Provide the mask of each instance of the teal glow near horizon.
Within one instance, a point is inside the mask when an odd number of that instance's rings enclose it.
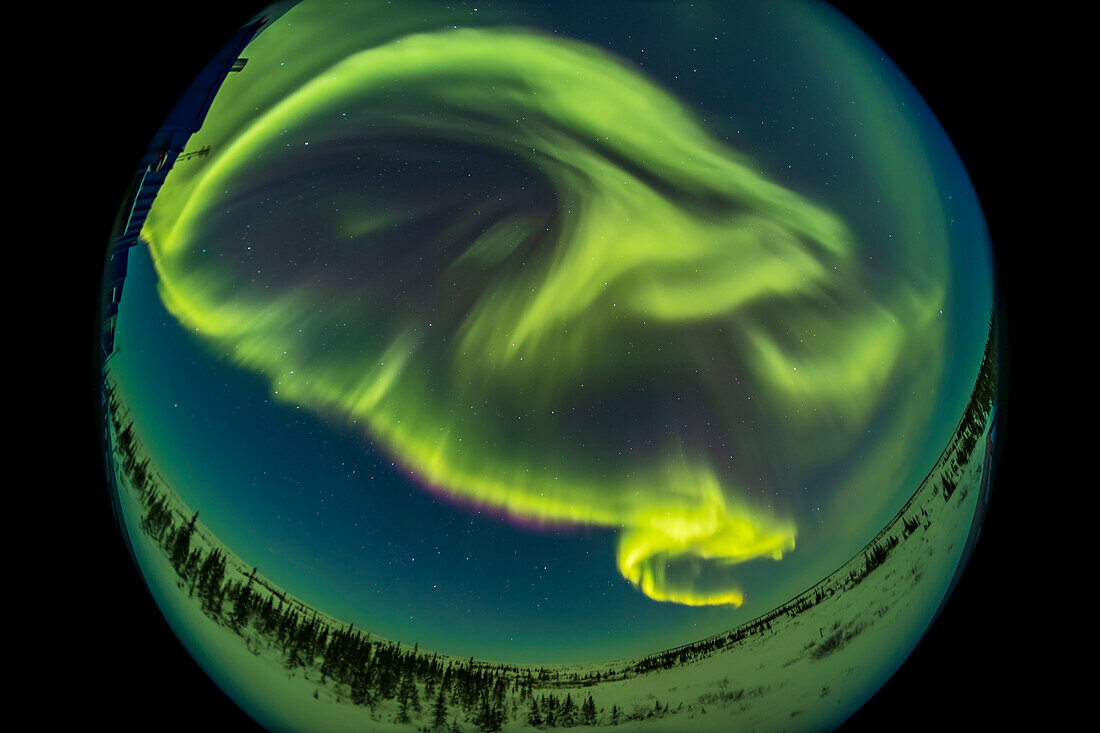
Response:
[[[249,66],[226,82],[193,145],[211,144],[216,154],[173,170],[143,232],[158,269],[146,272],[168,309],[163,320],[120,315],[118,371],[145,419],[158,459],[219,537],[297,594],[336,614],[340,605],[385,636],[444,647],[452,618],[403,619],[404,607],[437,603],[494,619],[522,607],[506,643],[494,625],[470,621],[460,655],[624,654],[719,631],[775,605],[825,575],[858,550],[905,501],[946,442],[974,381],[991,303],[990,255],[979,208],[957,157],[923,102],[874,47],[834,13],[798,4],[751,8],[685,79],[649,59],[686,53],[709,37],[657,22],[595,32],[551,14],[523,17],[487,4],[475,20],[428,4],[424,13],[369,3],[337,11],[323,3],[303,3],[248,47]],[[233,391],[203,394],[180,361],[173,381],[143,377],[151,349],[170,362],[182,353],[215,384],[251,385],[247,404],[234,405],[242,426],[279,416],[288,432],[259,454],[209,450],[201,422],[217,433]],[[459,533],[499,539],[526,563],[463,583],[453,594],[403,593],[407,579],[464,573]],[[436,557],[429,572],[411,567],[423,539],[389,532],[384,510],[437,516],[443,528],[424,548]],[[342,452],[295,446],[309,435],[362,448],[368,479],[325,463]],[[512,586],[571,543],[587,554],[568,557],[571,579]],[[777,40],[768,53],[791,62],[759,64],[751,46],[764,27]],[[331,506],[375,508],[331,529]],[[322,48],[302,40],[337,25],[350,31]],[[265,474],[275,451],[298,466]],[[393,594],[357,588],[344,567]],[[639,621],[626,639],[616,620],[632,614]],[[404,568],[387,577],[390,546]],[[542,27],[561,29],[560,39],[531,32]],[[588,594],[571,617],[567,600]],[[542,610],[555,588],[568,595]],[[164,407],[184,402],[190,418]]]

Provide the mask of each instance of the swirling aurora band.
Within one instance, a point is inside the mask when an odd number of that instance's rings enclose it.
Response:
[[[778,560],[795,547],[794,478],[835,467],[866,446],[863,428],[905,380],[936,378],[943,284],[896,281],[885,295],[870,286],[854,236],[836,215],[770,180],[707,132],[678,101],[622,61],[592,46],[517,29],[463,29],[410,35],[348,56],[250,118],[192,180],[167,184],[142,232],[155,261],[162,300],[180,322],[240,366],[266,376],[279,400],[348,419],[433,489],[531,522],[592,524],[618,530],[617,566],[622,575],[652,599],[692,605],[742,604],[742,590],[730,567],[762,557]]]

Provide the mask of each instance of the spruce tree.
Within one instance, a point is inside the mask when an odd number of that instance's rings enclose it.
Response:
[[[393,667],[393,660],[387,657],[382,660],[382,668],[379,675],[378,691],[381,697],[387,699],[394,697],[397,691],[397,684],[396,673]]]
[[[398,693],[399,712],[396,721],[400,723],[410,722],[409,711],[411,707],[415,712],[420,712],[420,705],[418,693],[413,677],[411,669],[403,677]]]
[[[575,703],[571,700],[571,695],[568,693],[566,699],[562,707],[560,715],[560,724],[564,727],[570,727],[575,725],[577,710]]]
[[[422,707],[419,695],[419,690],[415,683],[415,674],[411,669],[407,674],[406,678],[409,689],[409,701],[413,710],[419,716],[422,711]]]
[[[433,674],[429,674],[425,681],[424,694],[426,700],[434,696],[436,680]]]
[[[480,699],[479,707],[475,722],[479,729],[485,733],[496,733],[500,731],[502,727],[502,722],[501,718],[493,704],[487,691],[483,690]]]
[[[247,624],[252,612],[252,593],[250,585],[238,589],[234,599],[232,612],[230,618],[230,625],[233,630],[239,632],[241,628]]]
[[[447,713],[446,690],[444,686],[440,685],[437,698],[433,710],[432,725],[433,729],[441,729],[446,725],[445,720]]]
[[[188,561],[190,553],[190,543],[196,521],[199,512],[196,511],[187,525],[179,530],[173,539],[173,544],[171,554],[171,563],[178,573],[181,573]]]
[[[359,705],[365,704],[367,699],[369,680],[365,670],[361,670],[356,673],[351,686],[351,698],[353,703]]]
[[[398,690],[397,697],[399,709],[395,722],[400,723],[406,723],[410,722],[409,709],[409,698],[407,689],[404,682]]]
[[[528,725],[532,727],[542,727],[543,721],[539,709],[537,701],[532,698],[530,702],[530,709],[528,713],[527,720]]]
[[[582,705],[582,715],[581,713],[582,724],[588,726],[594,725],[596,721],[596,709],[591,693]]]

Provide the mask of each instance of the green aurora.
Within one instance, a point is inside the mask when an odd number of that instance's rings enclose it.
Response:
[[[849,530],[885,513],[937,441],[916,452],[913,438],[931,432],[951,353],[943,311],[951,281],[949,243],[927,160],[904,156],[905,120],[866,135],[870,152],[907,173],[892,204],[911,242],[868,242],[831,205],[791,189],[713,133],[703,119],[634,64],[595,46],[521,27],[449,28],[431,3],[406,14],[378,10],[378,22],[319,50],[307,40],[333,21],[307,2],[250,46],[250,85],[226,83],[200,136],[216,150],[210,158],[173,170],[142,232],[154,259],[162,301],[183,326],[237,366],[265,377],[277,399],[347,423],[387,450],[432,491],[501,512],[522,523],[595,525],[618,530],[617,566],[622,575],[652,599],[691,605],[742,604],[739,564],[755,560],[780,561],[810,536],[838,535],[837,558],[859,546]],[[872,75],[849,68],[868,96],[886,96]],[[829,522],[815,527],[810,513],[822,505]],[[280,76],[284,56],[305,61]]]

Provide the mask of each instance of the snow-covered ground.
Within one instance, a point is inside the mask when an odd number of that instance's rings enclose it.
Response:
[[[760,619],[694,645],[670,666],[639,672],[642,667],[661,667],[659,656],[598,664],[545,666],[562,679],[600,675],[600,681],[590,685],[535,684],[534,695],[571,695],[578,705],[591,693],[599,712],[599,725],[610,725],[613,705],[621,711],[617,728],[627,731],[791,731],[827,729],[838,724],[875,692],[906,658],[934,617],[962,557],[978,505],[989,424],[969,457],[956,450],[958,436],[908,503],[871,545],[809,591]],[[141,505],[121,469],[117,473],[121,507],[139,567],[166,620],[200,665],[243,709],[268,729],[316,732],[410,730],[426,728],[432,706],[420,687],[423,710],[409,723],[396,725],[397,701],[384,699],[372,709],[352,703],[346,686],[323,680],[318,667],[288,669],[280,652],[251,627],[237,634],[203,613],[199,600],[190,596],[161,546],[141,530]],[[197,522],[192,546],[221,549],[228,555],[226,578],[238,581],[253,570]],[[504,731],[527,730],[527,706],[509,690]],[[477,730],[455,705],[447,719],[457,716],[460,730]],[[189,519],[191,511],[168,491],[176,515]],[[257,574],[256,589],[261,593],[282,593]],[[955,480],[954,492],[943,491],[944,478]],[[334,629],[347,626],[318,612]],[[464,664],[468,661],[440,657],[444,663]]]

